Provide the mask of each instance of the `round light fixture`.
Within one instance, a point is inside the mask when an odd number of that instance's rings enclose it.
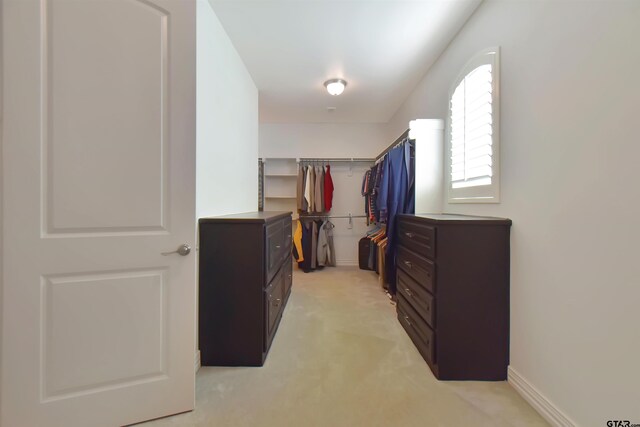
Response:
[[[335,96],[342,94],[347,84],[346,80],[340,79],[331,79],[324,82],[324,86],[325,86],[329,94]]]

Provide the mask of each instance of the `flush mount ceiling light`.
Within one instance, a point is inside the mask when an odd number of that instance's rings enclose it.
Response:
[[[336,96],[342,94],[347,84],[346,80],[340,79],[330,79],[325,82],[324,85],[330,95]]]

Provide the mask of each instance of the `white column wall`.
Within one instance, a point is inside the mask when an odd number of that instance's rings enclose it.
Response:
[[[196,218],[257,210],[258,200],[258,91],[244,64],[207,0],[197,0],[197,90],[196,137]],[[199,368],[200,360],[197,351],[195,364]]]
[[[258,91],[245,66],[207,0],[198,0],[197,7],[197,145],[196,214],[201,217],[257,210],[258,196]]]

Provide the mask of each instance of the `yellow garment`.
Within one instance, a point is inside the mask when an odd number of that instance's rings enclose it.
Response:
[[[300,262],[304,261],[303,251],[302,246],[302,226],[300,220],[297,220],[296,230],[293,237],[293,243],[295,246],[296,252],[296,262]]]

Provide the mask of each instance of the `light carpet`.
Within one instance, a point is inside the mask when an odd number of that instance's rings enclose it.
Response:
[[[409,427],[452,426],[545,426],[549,425],[505,382],[443,382],[436,380],[397,320],[394,306],[380,287],[375,273],[348,267],[339,267],[308,273],[294,271],[293,290],[264,367],[202,367],[197,375],[197,402],[195,411],[142,424],[146,427],[177,426],[237,427],[254,426],[354,427],[361,426]]]

